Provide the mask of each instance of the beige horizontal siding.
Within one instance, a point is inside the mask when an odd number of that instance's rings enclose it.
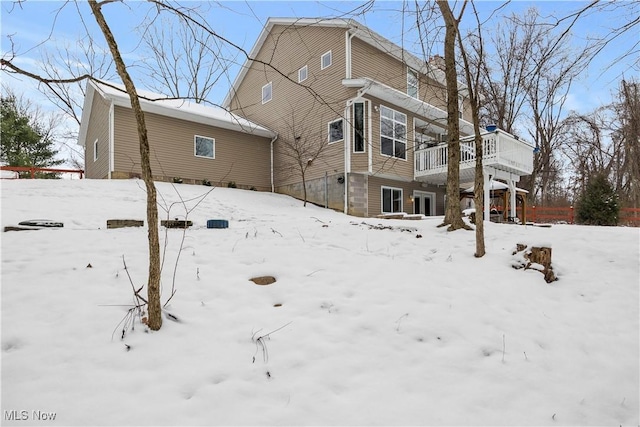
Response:
[[[413,204],[410,198],[414,191],[432,192],[436,194],[436,198],[435,215],[444,215],[444,202],[445,188],[428,185],[427,186],[415,181],[411,182],[406,182],[370,176],[368,181],[369,205],[369,216],[376,216],[382,214],[381,187],[401,188],[403,192],[403,211],[410,214],[414,212]]]
[[[401,61],[359,39],[354,38],[352,42],[352,78],[362,78],[367,77],[373,79],[396,89],[407,94],[407,65]],[[433,79],[423,74],[419,73],[419,99],[441,109],[446,110],[446,92],[445,87]]]
[[[145,116],[148,132],[152,170],[155,177],[179,177],[185,180],[209,180],[215,185],[226,185],[233,180],[240,187],[270,190],[270,139],[174,118],[146,112]],[[138,136],[134,115],[130,109],[122,107],[115,107],[115,171],[120,174],[141,174]],[[194,135],[215,139],[215,159],[196,157],[194,153]]]
[[[354,95],[356,90],[343,87],[342,80],[345,76],[345,30],[336,28],[284,26],[276,25],[258,53],[231,102],[231,110],[255,122],[266,126],[278,133],[279,137],[275,145],[274,165],[276,170],[275,181],[278,187],[300,182],[298,160],[305,162],[310,158],[309,153],[322,152],[311,164],[306,172],[308,179],[317,179],[324,176],[325,171],[332,173],[344,171],[344,142],[327,143],[328,123],[344,116],[346,100]],[[272,81],[273,89],[273,99],[263,105],[261,99],[263,86]],[[321,56],[328,51],[332,51],[332,66],[321,70]],[[298,85],[298,70],[306,65],[309,77]],[[301,147],[296,144],[296,136],[299,142],[307,147]]]
[[[85,144],[85,177],[91,179],[100,179],[107,178],[109,174],[109,114],[110,104],[96,92],[94,95],[91,108],[91,117],[89,117],[89,124],[87,130]],[[94,144],[97,139],[98,143],[98,153],[97,160],[94,162]]]

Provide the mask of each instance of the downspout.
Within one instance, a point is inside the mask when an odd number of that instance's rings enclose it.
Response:
[[[275,192],[274,179],[274,143],[278,138],[278,134],[276,134],[272,139],[270,143],[270,174],[271,188],[271,192],[273,193]]]
[[[344,213],[348,215],[348,175],[350,171],[350,142],[351,128],[349,124],[349,112],[350,108],[353,103],[353,99],[349,99],[346,103],[344,112],[343,116],[347,125],[347,132],[344,133],[344,187]]]
[[[352,30],[348,29],[345,33],[345,53],[346,59],[345,63],[346,66],[345,79],[351,79],[352,73],[352,60],[351,55],[352,51],[351,46],[351,41],[355,34],[350,32]]]
[[[109,139],[108,144],[109,150],[108,157],[109,155],[108,164],[108,174],[107,179],[112,179],[112,173],[114,172],[115,156],[115,144],[114,140],[115,130],[114,131],[115,113],[114,102],[115,101],[111,100],[109,111]]]
[[[344,187],[344,213],[348,215],[348,174],[350,170],[350,141],[351,129],[350,129],[348,117],[349,110],[354,100],[347,100],[343,116],[347,125],[347,131],[344,136]],[[351,56],[351,41],[355,34],[351,34],[348,28],[345,33],[345,79],[350,79],[352,74],[351,65],[352,65]]]

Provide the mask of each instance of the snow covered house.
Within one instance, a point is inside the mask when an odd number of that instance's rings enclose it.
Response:
[[[446,86],[440,57],[425,62],[354,20],[271,18],[266,24],[222,104],[231,114],[213,111],[206,130],[196,130],[186,124],[194,117],[203,122],[207,113],[172,105],[181,115],[176,117],[151,102],[143,101],[144,108],[154,119],[149,127],[152,152],[166,153],[152,168],[163,178],[176,175],[195,180],[206,178],[217,183],[223,171],[256,173],[255,179],[228,178],[239,183],[252,182],[257,189],[268,189],[300,198],[304,195],[302,173],[303,169],[307,200],[363,217],[402,212],[437,216],[444,213],[447,164]],[[86,127],[83,114],[80,143],[86,145],[86,175],[95,178],[130,176],[135,170],[135,128],[131,111],[126,125],[118,125],[125,120],[128,100],[117,100],[117,94],[103,89],[99,100],[85,99],[85,108],[89,107]],[[491,130],[484,133],[485,180],[502,179],[514,188],[520,177],[532,173],[533,153],[530,145],[501,130]],[[473,183],[474,143],[468,137],[462,137],[461,189]],[[471,136],[470,109],[462,89],[459,101],[461,134]],[[215,139],[216,158],[198,156],[198,136]],[[111,125],[102,124],[104,137],[100,137],[92,125],[100,118],[104,123],[107,116]],[[217,126],[234,133],[232,138],[218,136]],[[229,157],[217,156],[221,145],[230,149]],[[215,169],[216,176],[209,179],[208,169]],[[107,158],[99,162],[102,150]]]

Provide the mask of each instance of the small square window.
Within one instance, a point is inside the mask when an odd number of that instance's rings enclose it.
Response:
[[[97,161],[98,157],[98,142],[97,138],[94,142],[93,147],[93,158],[94,162]]]
[[[299,83],[302,82],[307,79],[308,75],[308,69],[306,64],[305,66],[299,69],[298,72],[298,81]]]
[[[343,119],[339,119],[328,123],[328,141],[330,144],[339,141],[343,140]]]
[[[327,68],[332,65],[332,51],[329,51],[322,55],[321,60],[321,69],[323,69]]]
[[[262,89],[262,104],[264,104],[272,100],[272,82],[269,82],[269,83],[263,86]]]
[[[194,153],[196,157],[201,157],[215,159],[215,139],[196,135],[194,138]]]

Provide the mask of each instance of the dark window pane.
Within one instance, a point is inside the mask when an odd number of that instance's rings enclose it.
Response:
[[[388,138],[382,137],[381,140],[381,153],[385,155],[392,156],[393,156],[393,140]]]
[[[395,157],[401,158],[404,159],[406,158],[406,144],[402,142],[396,141],[395,142]]]
[[[329,125],[329,142],[333,142],[338,141],[343,139],[343,123],[342,119],[337,121],[331,122]]]
[[[383,197],[383,207],[382,211],[385,212],[391,212],[392,204],[392,200],[391,189],[382,189]]]
[[[402,210],[402,191],[400,190],[393,190],[393,212],[401,212]]]
[[[365,152],[364,141],[364,103],[354,103],[354,152]]]

